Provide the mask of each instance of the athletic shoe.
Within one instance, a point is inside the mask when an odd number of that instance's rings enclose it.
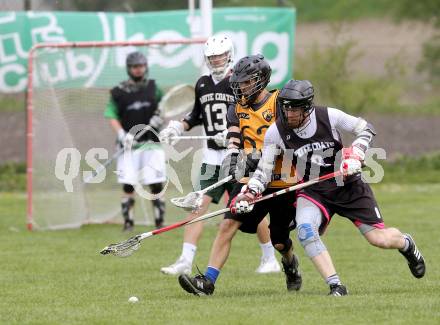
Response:
[[[334,284],[330,285],[330,291],[328,295],[331,296],[343,296],[348,295],[348,292],[345,286],[341,284]]]
[[[185,274],[181,274],[178,279],[180,286],[186,291],[195,295],[200,296],[212,295],[214,291],[215,287],[214,285],[208,278],[201,274],[199,274],[194,277]]]
[[[256,270],[255,272],[260,274],[275,273],[282,271],[280,265],[277,260],[273,257],[274,258],[267,258],[269,259],[262,258],[259,266]]]
[[[132,220],[127,219],[127,221],[126,219],[124,223],[123,230],[125,232],[129,232],[133,231],[134,227],[134,221]]]
[[[409,241],[409,245],[408,249],[404,252],[400,250],[398,251],[407,259],[410,270],[414,277],[418,278],[422,278],[425,274],[426,268],[424,259],[422,255],[418,249],[412,237],[408,234],[403,234]]]
[[[162,267],[160,270],[162,273],[170,275],[174,275],[187,274],[187,275],[191,274],[192,268],[192,264],[183,257],[180,257],[175,263],[166,267]]]
[[[285,261],[284,256],[281,261],[283,266],[283,270],[285,274],[287,290],[291,291],[295,290],[296,291],[300,290],[302,283],[302,277],[299,270],[299,263],[297,257],[294,255],[292,262],[289,263]]]

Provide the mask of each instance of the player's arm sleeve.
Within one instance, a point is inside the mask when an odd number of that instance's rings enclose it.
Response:
[[[106,108],[104,112],[104,117],[108,118],[109,119],[114,119],[118,120],[120,119],[117,108],[116,104],[112,98],[111,98],[107,104]]]
[[[239,122],[235,109],[235,104],[231,103],[228,108],[227,115],[227,126],[228,132],[226,137],[227,139],[227,148],[230,149],[238,149],[242,147],[242,140],[239,126]]]
[[[281,137],[275,123],[270,126],[265,135],[264,142],[262,150],[262,155],[256,170],[251,178],[248,183],[248,187],[254,190],[258,193],[262,193],[267,187],[272,178],[273,168],[274,170],[276,158],[281,154],[284,149],[284,145],[282,141]]]
[[[336,130],[348,132],[356,136],[356,138],[351,145],[361,148],[365,152],[369,148],[371,143],[373,139],[376,134],[374,127],[364,119],[359,117],[355,117],[335,108],[328,108],[330,122],[333,128],[337,129]]]
[[[188,125],[189,129],[185,129],[188,131],[194,127],[203,123],[202,110],[201,104],[199,98],[197,90],[198,88],[198,84],[197,82],[195,89],[195,98],[194,105],[192,111],[185,116],[182,120],[182,122],[184,122]]]

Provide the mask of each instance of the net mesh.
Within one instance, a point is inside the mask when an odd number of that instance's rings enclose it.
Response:
[[[58,48],[44,47],[34,50],[32,76],[33,86],[27,97],[32,103],[32,121],[31,154],[28,160],[32,165],[30,191],[32,199],[29,203],[32,208],[29,218],[34,228],[43,229],[74,228],[86,223],[102,223],[120,220],[120,203],[121,187],[117,183],[115,163],[107,169],[106,176],[102,182],[97,184],[83,184],[83,172],[93,170],[86,162],[86,156],[92,148],[104,148],[108,153],[109,159],[116,150],[115,144],[115,135],[103,113],[108,102],[110,89],[127,78],[125,63],[126,55],[134,51],[139,51],[145,54],[149,63],[149,75],[164,92],[180,84],[194,84],[201,72],[197,61],[201,56],[200,41],[193,44],[163,44],[136,46],[112,46],[68,47]],[[145,203],[135,205],[135,223],[151,223],[151,218],[146,218]],[[106,159],[99,156],[101,163]],[[183,58],[179,63],[176,58]]]

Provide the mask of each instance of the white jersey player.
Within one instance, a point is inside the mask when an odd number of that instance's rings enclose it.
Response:
[[[233,93],[229,82],[229,78],[234,56],[233,42],[226,36],[212,36],[207,40],[204,50],[205,61],[210,71],[210,75],[204,75],[197,82],[195,88],[195,101],[193,109],[182,121],[170,121],[168,125],[160,134],[161,141],[173,144],[172,138],[182,135],[184,131],[188,131],[198,125],[203,125],[205,134],[215,136],[216,140],[209,140],[204,144],[203,159],[201,169],[200,184],[201,190],[219,181],[220,168],[226,153],[227,120],[226,119],[228,106],[235,102]],[[183,248],[181,255],[174,264],[160,269],[162,273],[174,275],[191,273],[198,242],[203,230],[203,223],[199,222],[185,227]],[[258,228],[257,233],[262,251],[261,265],[255,271],[259,273],[280,272],[280,266],[275,257],[270,238],[267,219],[263,219]],[[227,183],[206,193],[203,197],[200,209],[196,212],[192,213],[191,217],[196,217],[205,213],[210,203],[218,203],[225,191],[230,192],[232,184]]]

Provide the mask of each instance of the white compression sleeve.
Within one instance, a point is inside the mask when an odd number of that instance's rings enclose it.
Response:
[[[260,161],[256,170],[251,178],[248,183],[248,187],[260,193],[264,191],[272,178],[272,174],[277,156],[281,154],[282,151],[285,147],[278,130],[276,124],[272,124],[266,132],[262,151],[262,155]]]

